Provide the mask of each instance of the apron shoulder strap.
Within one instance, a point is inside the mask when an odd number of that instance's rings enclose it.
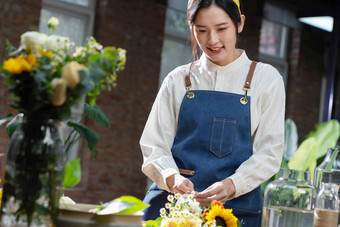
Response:
[[[253,61],[252,62],[248,73],[244,87],[244,90],[250,90],[250,87],[253,76],[257,62]]]
[[[185,86],[187,91],[190,90],[191,86],[191,84],[190,75],[193,64],[193,61],[188,68],[185,78]]]

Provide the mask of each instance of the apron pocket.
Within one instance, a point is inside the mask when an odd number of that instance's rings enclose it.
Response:
[[[234,135],[235,130],[236,120],[230,120],[228,119],[215,117],[213,121],[209,150],[218,157],[220,158],[229,154],[233,151],[232,150]]]

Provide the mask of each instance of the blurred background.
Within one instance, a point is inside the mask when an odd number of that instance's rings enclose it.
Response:
[[[127,58],[126,69],[118,74],[118,86],[110,92],[105,92],[98,98],[97,103],[108,116],[111,121],[113,131],[103,129],[88,118],[85,123],[95,130],[100,136],[97,159],[93,159],[84,142],[79,144],[69,155],[69,159],[81,157],[83,176],[81,183],[75,187],[66,190],[65,194],[80,203],[95,203],[106,202],[122,195],[132,195],[142,199],[147,186],[147,179],[141,171],[142,157],[139,146],[139,140],[150,110],[160,85],[166,75],[175,67],[191,62],[191,50],[186,15],[187,0],[32,0],[0,0],[0,61],[4,60],[4,56],[7,38],[14,46],[19,46],[20,35],[27,31],[35,31],[48,32],[46,24],[51,15],[57,17],[61,23],[54,34],[69,36],[74,43],[82,44],[87,36],[93,36],[104,46],[117,46],[127,50]],[[276,67],[284,78],[287,96],[286,105],[286,118],[293,119],[296,124],[300,143],[307,133],[323,122],[332,119],[340,119],[340,60],[339,56],[340,24],[340,0],[243,0],[243,12],[246,16],[246,22],[238,47],[246,50],[250,59],[269,63]],[[15,112],[9,106],[10,102],[2,79],[0,79],[0,117]],[[6,153],[9,139],[3,126],[0,130],[0,153]],[[79,117],[84,110],[80,107],[74,109],[74,118]],[[4,172],[4,157],[0,161],[0,173]]]

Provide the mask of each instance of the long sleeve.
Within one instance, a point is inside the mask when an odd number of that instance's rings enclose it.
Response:
[[[178,168],[172,156],[171,149],[176,131],[176,119],[175,114],[176,114],[173,95],[171,95],[171,86],[170,84],[171,76],[168,76],[164,81],[160,89],[153,105],[140,140],[140,144],[143,156],[143,162],[142,169],[143,173],[156,183],[159,188],[169,191],[169,189],[165,181],[168,176],[179,172]]]
[[[274,77],[271,77],[270,82],[265,84],[265,86],[258,87],[258,89],[264,89],[260,92],[257,92],[260,96],[255,98],[255,103],[253,103],[251,111],[254,111],[252,120],[258,119],[257,127],[252,135],[253,141],[253,155],[236,170],[235,174],[229,177],[232,179],[236,188],[235,198],[252,190],[275,174],[279,169],[283,154],[284,138],[285,97],[285,91],[282,78],[276,70],[270,69],[270,73],[278,74]],[[265,80],[262,79],[263,84]],[[257,125],[255,123],[251,125]]]

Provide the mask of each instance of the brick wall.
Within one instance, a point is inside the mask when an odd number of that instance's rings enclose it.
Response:
[[[309,26],[303,26],[303,30],[292,30],[291,33],[289,51],[289,60],[290,66],[289,71],[287,91],[287,100],[286,117],[294,120],[297,126],[299,137],[299,141],[301,142],[306,134],[313,129],[318,124],[319,118],[320,97],[321,89],[321,78],[326,74],[325,61],[325,50],[327,43],[327,33]]]

